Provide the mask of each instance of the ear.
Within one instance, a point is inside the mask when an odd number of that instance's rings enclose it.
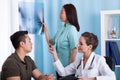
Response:
[[[93,46],[91,45],[89,45],[89,49],[92,50]]]
[[[24,44],[24,42],[22,41],[20,41],[20,46],[23,46]]]

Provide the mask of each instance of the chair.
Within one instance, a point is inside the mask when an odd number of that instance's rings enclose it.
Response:
[[[115,66],[114,59],[111,57],[104,56],[106,61],[106,62],[112,71],[115,71]]]
[[[75,74],[71,74],[73,75],[69,75],[58,79],[59,80],[77,80],[77,77],[76,79]]]
[[[1,70],[0,72],[0,80],[1,80]]]

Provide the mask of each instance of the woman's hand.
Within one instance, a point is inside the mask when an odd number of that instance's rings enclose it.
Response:
[[[42,25],[43,28],[46,29],[47,29],[47,27],[46,23],[43,22]]]
[[[88,78],[84,78],[82,77],[77,80],[90,80]]]
[[[87,79],[81,78],[76,79],[79,80],[85,80]]]
[[[38,79],[36,80],[55,80],[55,76],[52,74],[45,74],[47,75],[43,75]]]
[[[96,78],[95,77],[91,78],[87,78],[81,77],[76,80],[96,80]]]
[[[55,48],[54,49],[52,45],[49,45],[49,51],[52,55],[53,54],[54,61],[57,61],[58,59],[58,58]]]
[[[49,45],[49,52],[54,55],[55,53],[56,55],[56,50],[54,49],[52,45]]]

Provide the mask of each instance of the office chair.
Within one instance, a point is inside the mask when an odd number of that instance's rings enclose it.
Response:
[[[0,72],[0,80],[1,80],[1,70]]]
[[[112,71],[115,71],[115,66],[114,59],[111,57],[104,56],[106,61],[106,62]]]

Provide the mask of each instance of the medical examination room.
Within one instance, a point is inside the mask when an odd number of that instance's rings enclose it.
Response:
[[[0,80],[120,80],[120,22],[120,0],[0,0],[0,40]]]

